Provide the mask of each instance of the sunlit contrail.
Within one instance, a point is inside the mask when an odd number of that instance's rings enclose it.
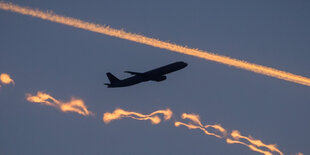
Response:
[[[199,115],[193,114],[191,114],[183,113],[181,117],[183,119],[188,119],[193,122],[187,123],[185,123],[176,121],[174,124],[177,127],[181,125],[185,126],[190,129],[198,129],[202,130],[205,134],[214,136],[218,138],[222,138],[226,136],[227,134],[226,130],[220,125],[216,124],[217,125],[202,125],[201,121],[200,120]],[[216,130],[216,131],[220,133],[220,135],[212,132],[208,131],[208,128],[212,128]]]
[[[220,125],[204,125],[201,123],[199,115],[195,114],[191,114],[183,113],[181,116],[182,119],[189,119],[190,121],[189,123],[185,123],[176,121],[174,124],[177,127],[181,125],[185,126],[189,129],[199,129],[203,131],[206,135],[210,135],[214,136],[218,138],[225,138],[227,143],[230,144],[239,144],[244,145],[251,149],[253,151],[255,151],[261,153],[265,155],[274,155],[270,152],[275,152],[281,155],[283,155],[283,153],[278,149],[276,145],[269,144],[265,144],[260,140],[255,139],[251,137],[242,136],[239,131],[235,130],[232,131],[230,135],[228,135],[226,129],[225,129]],[[216,130],[216,131],[221,134],[218,134],[208,131],[208,128],[212,128]],[[240,141],[240,139],[244,139],[250,143],[250,144]],[[260,149],[265,148],[269,150]]]
[[[145,36],[131,33],[101,25],[87,22],[73,18],[59,15],[55,14],[51,12],[46,12],[35,9],[20,6],[10,3],[0,2],[0,9],[14,12],[54,22],[59,23],[78,28],[99,33],[128,40],[135,42],[152,46],[168,50],[193,56],[216,62],[243,69],[257,73],[273,77],[308,86],[310,86],[310,78],[305,77],[287,72],[264,66],[255,64],[240,60],[235,59],[196,49],[186,47],[167,42],[152,38],[146,37]]]
[[[272,144],[265,144],[260,140],[255,139],[250,136],[248,137],[241,135],[241,133],[239,131],[235,130],[233,130],[230,135],[233,138],[231,139],[227,138],[226,141],[227,143],[231,144],[238,143],[249,147],[251,150],[263,153],[266,155],[272,154],[268,151],[265,151],[261,149],[256,148],[258,147],[261,148],[261,147],[266,148],[272,152],[276,152],[281,155],[283,155],[283,153],[278,149],[276,145]],[[245,143],[240,141],[240,139],[243,139],[249,142],[250,144]]]
[[[239,144],[244,145],[248,147],[252,150],[256,152],[257,152],[261,153],[265,155],[272,155],[272,153],[268,151],[265,151],[261,149],[259,149],[253,145],[249,144],[247,144],[243,142],[237,140],[233,140],[229,138],[227,138],[226,141],[228,144]]]
[[[169,109],[163,110],[159,110],[147,115],[142,114],[140,113],[128,111],[126,111],[122,109],[116,109],[111,113],[107,112],[103,114],[103,120],[105,123],[109,123],[113,120],[120,119],[124,117],[127,117],[138,120],[150,120],[152,124],[157,124],[161,122],[161,119],[156,115],[159,114],[163,114],[164,116],[164,120],[168,120],[171,119],[173,112]]]
[[[276,145],[268,144],[270,145],[264,144],[261,140],[257,140],[251,137],[252,136],[246,137],[247,136],[242,136],[240,132],[236,130],[233,130],[231,133],[231,137],[235,139],[235,140],[244,139],[251,143],[252,144],[259,147],[263,147],[267,148],[271,151],[273,152],[277,152],[281,155],[283,155],[283,153],[278,149]]]
[[[13,79],[11,78],[9,74],[5,73],[1,73],[0,75],[0,79],[1,83],[6,84],[12,84],[10,83],[15,84]]]
[[[72,98],[71,101],[67,102],[64,102],[56,99],[50,95],[49,94],[38,91],[37,93],[38,94],[34,96],[30,94],[26,94],[26,97],[27,101],[36,103],[40,103],[46,105],[58,108],[59,109],[64,112],[75,112],[82,115],[87,116],[93,114],[92,112],[88,110],[86,105],[84,104],[83,100],[79,99]]]

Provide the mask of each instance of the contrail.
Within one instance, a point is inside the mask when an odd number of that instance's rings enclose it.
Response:
[[[259,149],[253,145],[249,144],[247,144],[243,142],[236,140],[234,140],[227,138],[226,141],[228,144],[239,144],[244,145],[248,147],[252,150],[263,154],[266,155],[273,155],[271,152],[262,150],[263,149]]]
[[[234,140],[227,138],[226,142],[231,144],[236,143],[240,143],[240,144],[248,146],[250,149],[255,151],[259,149],[254,148],[256,147],[254,146],[260,147],[264,147],[270,150],[270,151],[280,153],[278,154],[283,155],[283,153],[278,149],[276,145],[270,144],[269,145],[265,144],[260,140],[255,139],[250,136],[249,137],[243,136],[242,136],[240,132],[236,130],[233,130],[230,135]],[[244,139],[250,143],[251,144],[242,143],[244,142],[239,141],[239,139]],[[266,152],[263,154],[268,155],[268,153]]]
[[[174,124],[177,127],[181,125],[185,126],[190,129],[198,129],[202,130],[205,134],[214,136],[218,138],[222,138],[226,136],[227,135],[227,131],[222,127],[221,126],[216,124],[217,125],[202,125],[202,123],[200,121],[199,115],[193,114],[191,114],[183,113],[181,116],[182,119],[188,119],[192,122],[187,124],[185,123],[176,121]],[[207,130],[208,128],[212,128],[218,131],[221,135],[214,133],[212,133]]]
[[[310,86],[310,78],[305,77],[287,72],[264,66],[224,56],[197,49],[190,48],[175,44],[148,37],[141,35],[131,33],[116,29],[110,28],[109,26],[105,26],[93,23],[87,22],[77,19],[69,17],[62,16],[51,12],[46,12],[35,9],[20,6],[10,3],[0,2],[0,9],[34,17],[54,22],[59,23],[78,28],[107,35],[124,39],[139,43],[172,51],[193,56],[220,63],[261,74],[292,82],[308,86]]]
[[[77,113],[85,116],[92,115],[93,113],[87,109],[87,107],[81,99],[72,98],[71,101],[67,102],[64,102],[56,99],[50,95],[49,94],[38,91],[37,93],[38,94],[34,96],[30,94],[26,94],[26,100],[30,102],[39,103],[57,108],[64,112],[75,112]]]
[[[182,113],[181,118],[184,119],[189,119],[191,123],[185,123],[176,121],[174,124],[177,128],[181,125],[185,126],[189,129],[199,129],[203,131],[206,135],[210,135],[214,136],[218,138],[225,138],[227,143],[230,144],[239,144],[244,145],[248,147],[253,151],[255,151],[261,153],[265,155],[274,155],[270,152],[275,152],[279,154],[279,155],[283,155],[283,153],[278,149],[276,145],[270,144],[265,144],[260,140],[255,139],[250,136],[249,137],[243,136],[241,135],[239,131],[235,130],[232,131],[231,134],[227,135],[227,131],[222,126],[217,124],[215,125],[202,125],[199,115],[195,114]],[[208,128],[212,128],[221,134],[219,134],[213,133],[209,131],[208,132]],[[240,139],[244,139],[250,143],[251,144],[248,144],[239,140]],[[267,151],[265,150],[260,148],[265,148],[269,150]]]
[[[236,130],[233,130],[231,134],[231,135],[235,140],[244,139],[251,143],[251,144],[255,145],[259,147],[265,147],[274,152],[278,152],[279,154],[283,155],[283,154],[280,150],[276,148],[276,145],[270,145],[270,144],[268,145],[264,144],[261,140],[257,140],[251,137],[252,136],[246,137],[247,136],[242,136],[240,132]]]
[[[0,82],[4,84],[12,84],[10,83],[15,84],[14,80],[10,77],[10,75],[6,73],[1,73],[0,76]]]
[[[158,110],[150,114],[146,115],[140,113],[128,111],[126,111],[122,109],[116,109],[111,113],[107,112],[103,114],[103,120],[105,123],[109,123],[113,120],[120,119],[126,117],[127,117],[138,120],[150,120],[152,124],[158,124],[162,121],[161,120],[157,115],[158,114],[163,114],[164,116],[164,120],[168,120],[171,119],[173,113],[170,109],[162,110]]]

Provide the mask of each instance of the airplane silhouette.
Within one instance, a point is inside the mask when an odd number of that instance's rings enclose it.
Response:
[[[107,76],[110,82],[111,83],[105,83],[105,86],[106,84],[108,88],[123,87],[125,87],[137,84],[142,82],[149,81],[154,81],[159,82],[165,80],[166,80],[167,77],[165,75],[172,72],[185,68],[188,64],[184,62],[180,61],[178,62],[177,62],[164,66],[142,73],[135,72],[129,71],[124,71],[127,73],[134,75],[134,76],[121,80],[120,80],[112,74],[110,72],[106,73]]]

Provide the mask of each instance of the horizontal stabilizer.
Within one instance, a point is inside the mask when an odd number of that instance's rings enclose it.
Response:
[[[142,73],[129,71],[125,71],[123,72],[128,73],[134,75],[140,75],[144,73]]]

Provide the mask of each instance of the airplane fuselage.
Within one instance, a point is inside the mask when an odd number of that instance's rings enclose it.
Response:
[[[111,84],[107,84],[109,88],[118,87],[124,87],[134,85],[142,82],[149,81],[158,81],[156,82],[162,81],[166,79],[166,76],[163,75],[185,68],[188,65],[184,62],[176,62],[162,67],[161,67],[142,73],[137,73],[133,76],[122,80],[118,80],[110,83]]]

